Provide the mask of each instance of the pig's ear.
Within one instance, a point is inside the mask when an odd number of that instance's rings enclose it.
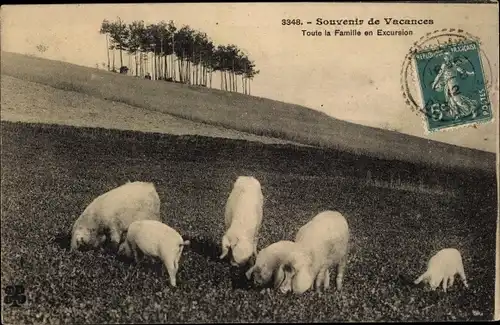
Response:
[[[186,246],[190,245],[190,240],[184,240],[182,244],[180,245],[182,246]]]
[[[292,263],[286,263],[281,266],[283,266],[283,270],[284,272],[293,273],[296,271],[294,265],[293,267]]]
[[[120,243],[123,243],[126,239],[128,231],[129,230],[126,230],[122,232],[120,239]]]
[[[299,293],[299,294],[304,292],[313,286],[314,278],[311,273],[310,268],[306,265],[302,265],[298,268],[294,268],[293,270],[292,285],[293,292]]]
[[[245,274],[248,280],[250,280],[253,272],[254,272],[256,266],[255,265],[251,267]]]
[[[280,265],[276,271],[275,277],[274,280],[274,287],[275,289],[279,289],[279,288],[285,279],[284,264],[280,264]]]

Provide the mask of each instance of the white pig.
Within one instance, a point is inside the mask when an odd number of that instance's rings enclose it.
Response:
[[[75,250],[84,246],[96,248],[103,244],[108,236],[115,249],[118,247],[123,233],[133,221],[146,219],[157,220],[161,220],[160,213],[160,200],[155,188],[154,184],[147,182],[129,182],[99,196],[90,203],[75,222],[72,229],[71,242],[71,249]]]
[[[246,272],[246,277],[250,280],[253,274],[253,282],[258,286],[264,286],[272,280],[275,281],[274,285],[277,289],[280,283],[276,281],[278,278],[276,273],[281,263],[285,261],[286,256],[295,248],[296,244],[294,241],[283,240],[272,244],[259,251],[254,265]]]
[[[341,213],[334,211],[325,211],[318,214],[310,221],[299,229],[295,238],[296,248],[287,256],[287,260],[281,264],[278,270],[278,281],[281,283],[279,287],[281,292],[285,293],[291,291],[298,294],[303,293],[311,288],[315,282],[316,291],[321,291],[321,287],[326,290],[330,287],[330,277],[329,268],[335,264],[337,267],[337,275],[336,280],[337,290],[341,290],[347,259],[349,236],[350,238],[349,228],[346,220]]]
[[[160,258],[168,272],[170,283],[174,288],[176,285],[176,275],[179,267],[179,263],[184,246],[190,245],[190,240],[183,240],[182,236],[175,230],[164,223],[154,220],[140,220],[134,222],[130,225],[123,241],[119,248],[118,255],[125,255],[129,257],[133,256],[136,263],[139,262],[139,254],[155,259]]]
[[[465,287],[468,288],[461,255],[457,249],[451,248],[445,248],[436,253],[428,262],[427,270],[420,277],[416,279],[414,283],[418,284],[422,281],[429,283],[432,290],[434,290],[442,283],[442,287],[444,292],[453,285],[455,275],[458,273]]]
[[[256,178],[247,176],[239,176],[235,182],[226,204],[225,211],[225,223],[226,231],[222,239],[222,252],[219,259],[224,259],[228,254],[230,248],[232,252],[231,263],[234,266],[240,266],[246,264],[252,256],[257,256],[258,233],[261,226],[263,215],[263,196],[260,183]]]

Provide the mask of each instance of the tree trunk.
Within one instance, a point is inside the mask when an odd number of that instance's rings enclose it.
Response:
[[[112,61],[113,69],[111,70],[115,71],[116,70],[115,67],[115,49],[113,49],[112,56]]]
[[[122,50],[121,45],[119,51],[120,49],[120,65],[121,63],[120,68],[123,66],[123,63]]]
[[[202,55],[200,50],[199,59],[197,73],[198,84],[203,84],[203,79],[202,81],[203,74]]]
[[[182,68],[183,59],[178,59],[179,75],[179,80],[182,84],[183,81]]]
[[[137,57],[138,52],[137,51],[134,53],[135,63],[135,75],[138,76],[139,76],[139,63]]]
[[[199,80],[199,77],[200,73],[199,75],[200,64],[198,63],[195,67],[194,71],[195,75],[195,84],[197,85],[201,84]]]
[[[142,53],[143,52],[139,51],[139,77],[142,77],[143,75],[143,62]]]
[[[150,62],[150,69],[151,80],[155,80],[155,64],[154,60],[155,58],[155,54],[153,53],[151,53],[151,58],[149,62]],[[149,59],[149,52],[148,54],[148,61]]]
[[[207,86],[208,86],[208,75],[209,71],[207,66],[204,66],[204,85]]]
[[[171,65],[172,73],[171,75],[173,80],[176,81],[177,79],[175,67],[175,54],[172,54],[171,57]]]
[[[191,84],[196,84],[195,75],[196,66],[195,65],[193,62],[191,62],[190,67],[190,72]]]
[[[207,71],[207,73],[210,73],[210,76],[208,76],[210,80],[210,89],[212,86],[211,82],[212,78],[213,71],[212,60],[212,56],[210,56],[209,59],[209,65]]]
[[[152,53],[151,68],[152,71],[151,76],[152,80],[155,80],[156,70],[156,56],[155,52]]]
[[[162,76],[163,78],[163,64],[161,52],[157,57],[157,62],[158,78],[159,80]]]
[[[194,45],[193,43],[193,48],[192,53],[190,67],[190,73],[192,69],[192,73],[193,77],[190,83],[192,84],[196,84],[196,80],[195,79],[194,74],[196,67],[194,65],[195,52],[194,49]]]
[[[158,62],[160,66],[160,76],[162,79],[165,78],[165,65],[162,63],[164,62],[163,59],[163,54],[163,53],[159,55],[161,56],[158,56]]]
[[[166,53],[164,53],[164,79],[167,79],[169,76],[168,70],[167,57]]]
[[[110,60],[109,47],[108,34],[106,34],[106,40],[107,56],[107,66],[109,72],[110,70]]]
[[[158,78],[158,72],[157,57],[156,52],[153,52],[153,59],[152,66],[154,73],[152,80],[157,80]]]
[[[235,75],[234,62],[234,58],[232,61],[232,69],[231,73],[232,83],[232,89],[230,90],[234,91],[236,90],[235,87]]]
[[[186,61],[184,61],[186,57],[185,54],[185,50],[183,50],[182,60],[181,58],[181,60],[184,68],[182,73],[183,73],[182,77],[182,81],[185,83],[189,82],[187,80],[188,76],[186,75],[188,64],[188,62]]]
[[[206,79],[207,75],[206,70],[206,66],[204,65],[202,65],[202,73],[201,71],[202,75],[201,77],[202,79],[202,83],[205,87],[207,84]]]
[[[163,59],[165,58],[164,55],[163,38],[160,39],[161,43],[161,51],[160,55],[161,69],[161,77],[162,75],[163,79],[166,79],[166,64],[165,60],[162,60],[163,57]]]
[[[158,61],[158,56],[155,51],[154,55],[154,59],[155,71],[155,79],[153,80],[158,80],[159,73],[158,72],[159,68]]]
[[[128,66],[129,70],[128,69],[127,74],[128,76],[128,71],[130,71],[132,75],[132,54],[129,53],[128,59],[129,58],[128,62]]]
[[[199,83],[200,85],[204,85],[205,73],[205,67],[204,65],[200,63],[199,68],[199,74],[198,79],[199,77]]]
[[[157,68],[157,79],[159,80],[162,75],[162,65],[161,54],[160,52],[157,56],[156,60]]]
[[[208,86],[208,76],[209,70],[207,69],[210,69],[206,66],[204,66],[204,85],[207,86]]]
[[[174,58],[175,52],[175,48],[174,33],[172,33],[172,50],[171,61],[172,75],[171,75],[174,81],[176,80],[175,63]]]

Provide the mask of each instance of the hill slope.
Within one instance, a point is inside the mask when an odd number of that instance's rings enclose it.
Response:
[[[175,117],[165,113],[147,110],[121,103],[94,97],[86,94],[58,89],[45,85],[5,75],[1,75],[1,119],[13,122],[36,123],[67,125],[79,127],[94,127],[110,129],[165,133],[176,135],[195,135],[227,138],[261,142],[267,144],[279,144],[288,142],[284,140],[260,136],[225,128],[187,120]]]
[[[47,85],[55,88],[82,93],[99,98],[123,103],[150,111],[164,112],[177,117],[259,135],[281,138],[301,143],[367,155],[382,159],[391,159],[452,168],[470,168],[493,171],[495,167],[495,154],[446,144],[403,134],[355,124],[335,119],[323,113],[301,106],[235,93],[165,82],[145,80],[66,63],[11,53],[2,52],[2,74]]]

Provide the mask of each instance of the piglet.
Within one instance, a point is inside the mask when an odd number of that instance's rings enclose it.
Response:
[[[442,287],[445,292],[450,287],[454,284],[454,276],[458,273],[465,287],[468,288],[461,255],[457,249],[451,248],[446,248],[438,252],[429,260],[427,270],[419,278],[414,281],[415,285],[423,281],[429,283],[432,290],[435,290],[442,282]]]
[[[164,223],[154,220],[141,220],[134,222],[130,225],[123,241],[119,248],[118,254],[130,257],[133,255],[135,261],[139,262],[139,253],[152,258],[160,258],[169,273],[170,284],[174,287],[176,286],[176,276],[179,266],[179,261],[184,247],[190,244],[190,240],[184,240],[178,232]]]

